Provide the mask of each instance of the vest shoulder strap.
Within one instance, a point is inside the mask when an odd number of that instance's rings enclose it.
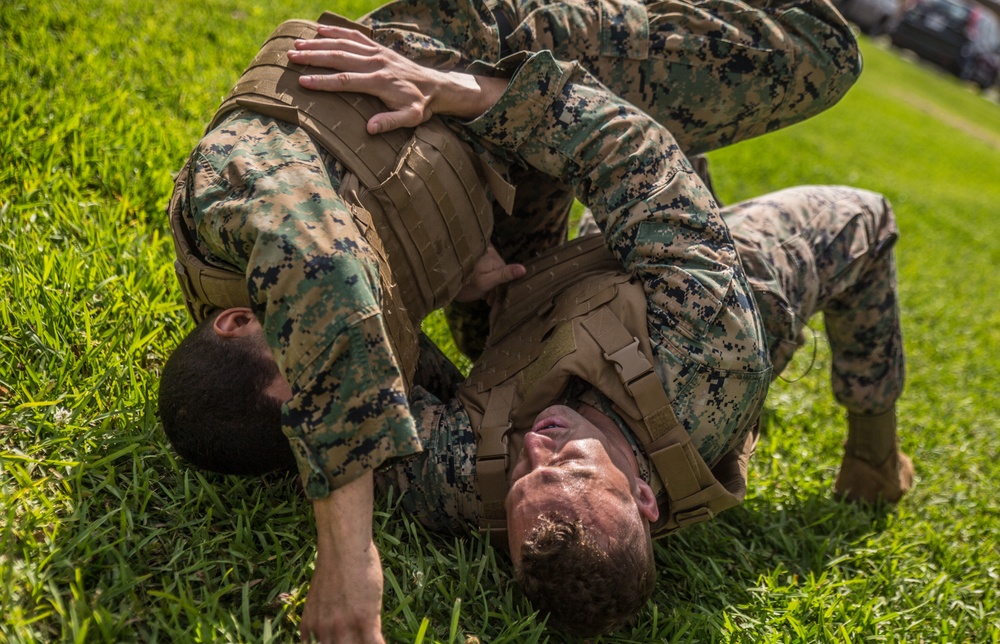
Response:
[[[584,379],[610,398],[636,434],[665,485],[668,500],[654,531],[667,532],[707,519],[739,502],[739,498],[719,482],[692,444],[690,436],[677,419],[654,368],[645,325],[645,297],[639,284],[630,283],[614,257],[604,248],[603,237],[598,235],[573,241],[529,263],[526,277],[509,287],[494,310],[493,333],[462,394],[477,437],[477,473],[482,501],[480,528],[505,543],[505,500],[509,470],[508,439],[511,431],[526,428],[536,413],[558,397],[572,375]]]

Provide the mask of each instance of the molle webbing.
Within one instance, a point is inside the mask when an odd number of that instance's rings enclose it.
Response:
[[[472,152],[440,119],[433,119],[413,129],[397,130],[381,135],[369,135],[366,130],[368,118],[386,109],[378,99],[364,95],[313,91],[302,88],[297,80],[303,75],[327,73],[331,70],[290,64],[286,54],[297,39],[314,37],[319,23],[292,19],[281,24],[270,37],[221,106],[213,122],[217,122],[231,110],[245,108],[301,126],[358,178],[359,189],[349,192],[370,215],[393,268],[392,283],[397,283],[402,305],[414,322],[451,301],[487,246],[493,226],[493,204],[487,184],[504,204],[512,203],[513,191],[490,162]],[[371,30],[326,12],[320,22],[353,28],[369,36]]]
[[[233,110],[246,109],[300,126],[344,166],[339,193],[351,209],[356,223],[379,259],[385,325],[408,383],[412,377],[418,353],[416,340],[420,322],[426,314],[452,300],[486,248],[493,226],[493,199],[509,214],[515,189],[504,179],[506,168],[487,154],[476,155],[437,117],[416,128],[370,136],[366,130],[367,119],[386,108],[375,98],[359,94],[318,92],[302,89],[297,79],[305,73],[329,73],[329,70],[289,64],[286,54],[296,39],[315,37],[318,24],[345,26],[370,35],[370,29],[325,12],[318,23],[293,19],[278,26],[222,104],[206,131],[212,130]],[[189,169],[186,165],[177,179],[169,213],[178,260],[176,268],[189,311],[197,322],[203,319],[214,309],[249,305],[244,275],[208,265],[198,254],[179,208]]]
[[[489,343],[460,394],[477,436],[477,473],[482,501],[481,530],[500,533],[506,529],[503,505],[510,465],[508,445],[511,432],[529,429],[537,413],[561,398],[573,377],[581,378],[610,399],[643,446],[666,489],[668,501],[654,530],[663,533],[701,521],[737,504],[739,500],[719,482],[694,447],[686,430],[678,421],[655,370],[646,327],[646,299],[641,285],[630,280],[598,234],[566,244],[529,263],[527,276],[509,287],[501,301]]]

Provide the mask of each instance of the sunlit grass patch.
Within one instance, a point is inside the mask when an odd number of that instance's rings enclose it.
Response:
[[[0,107],[0,438],[0,641],[288,641],[294,639],[312,568],[313,532],[309,506],[288,476],[249,481],[200,473],[185,467],[166,448],[156,417],[155,395],[160,366],[189,326],[173,276],[172,249],[164,213],[173,177],[215,107],[272,27],[284,18],[317,16],[317,5],[301,2],[177,2],[153,4],[85,1],[0,4]],[[602,639],[607,642],[991,642],[999,641],[1000,511],[997,500],[1000,332],[997,219],[1000,187],[1000,107],[950,79],[909,64],[865,42],[866,72],[841,105],[806,123],[711,155],[715,184],[727,202],[802,183],[848,183],[882,192],[895,204],[902,234],[897,250],[909,377],[899,416],[903,446],[915,459],[919,484],[897,509],[866,510],[834,502],[829,495],[844,434],[844,417],[825,381],[830,355],[819,331],[815,359],[805,350],[788,371],[791,382],[777,382],[767,402],[765,435],[754,461],[745,505],[657,544],[659,579],[655,596],[634,627]],[[430,535],[384,498],[376,510],[376,534],[386,572],[384,623],[389,641],[496,642],[564,641],[548,629],[514,587],[509,562],[478,535]],[[336,9],[355,17],[373,5],[341,5]]]

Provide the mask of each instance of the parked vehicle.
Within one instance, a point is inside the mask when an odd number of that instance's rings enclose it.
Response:
[[[1000,67],[1000,21],[991,11],[980,5],[960,0],[922,0],[904,14],[891,36],[893,45],[914,51],[918,56],[938,65],[961,78],[975,82],[984,89],[995,84]]]
[[[876,36],[891,32],[902,13],[902,8],[899,0],[839,0],[836,4],[846,19],[856,24],[862,32],[872,36]]]

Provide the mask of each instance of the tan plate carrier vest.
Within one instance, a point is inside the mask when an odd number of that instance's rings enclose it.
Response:
[[[506,517],[504,507],[512,458],[507,449],[510,433],[529,429],[540,411],[560,400],[573,376],[583,379],[609,398],[640,442],[665,486],[667,501],[652,532],[662,534],[708,519],[741,501],[740,484],[730,484],[736,494],[718,481],[690,441],[688,433],[678,421],[653,366],[646,317],[646,299],[641,284],[630,280],[599,234],[581,238],[553,250],[527,265],[528,274],[505,291],[494,310],[489,343],[458,394],[471,418],[477,441],[476,469],[482,504],[480,530],[492,533],[494,543],[506,544]]]
[[[346,167],[339,193],[351,209],[366,240],[379,257],[386,327],[407,382],[411,381],[418,355],[417,340],[420,321],[430,312],[451,301],[486,248],[493,229],[493,199],[509,214],[515,190],[504,178],[507,169],[486,154],[477,154],[437,117],[416,128],[398,130],[375,136],[367,134],[366,123],[371,116],[386,109],[378,99],[360,94],[319,92],[303,89],[297,81],[301,75],[331,71],[288,63],[286,52],[294,48],[294,40],[314,38],[318,24],[349,27],[371,36],[368,28],[328,12],[317,22],[290,19],[277,27],[222,104],[205,132],[210,131],[235,109],[248,109],[301,127]],[[177,259],[175,269],[188,309],[195,321],[201,321],[215,309],[249,305],[245,275],[205,263],[185,226],[181,204],[190,169],[187,163],[179,174],[168,210]]]

